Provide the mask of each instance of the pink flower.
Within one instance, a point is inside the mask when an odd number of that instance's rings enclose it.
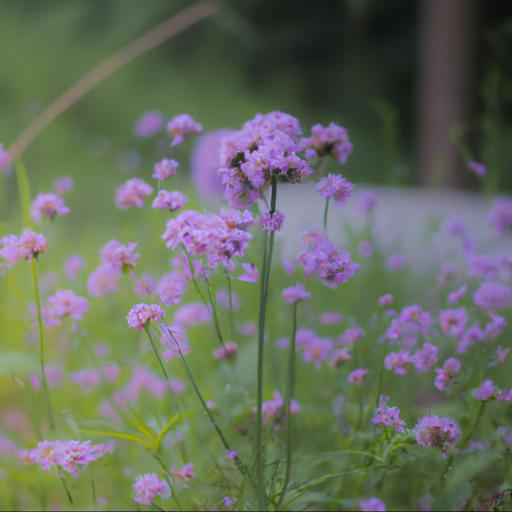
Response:
[[[305,288],[303,284],[299,283],[298,282],[295,286],[291,286],[283,290],[282,295],[285,301],[289,304],[296,304],[301,301],[308,299],[311,295]]]
[[[48,298],[48,306],[51,318],[55,319],[57,324],[63,317],[69,317],[76,321],[82,320],[89,306],[88,300],[77,295],[71,290],[60,290]]]
[[[171,468],[171,472],[174,476],[180,480],[185,481],[197,478],[194,471],[192,463],[189,463],[179,468],[175,465]]]
[[[134,291],[138,296],[143,297],[149,296],[155,292],[157,285],[156,281],[151,274],[146,273],[136,278],[134,276]]]
[[[400,252],[398,252],[389,256],[386,260],[386,265],[388,269],[394,271],[404,267],[407,263],[407,262],[406,258],[404,254]]]
[[[264,423],[272,423],[275,430],[279,429],[282,421],[286,419],[283,410],[285,403],[281,395],[277,390],[273,394],[273,400],[263,401],[263,419]],[[298,402],[293,399],[290,404],[290,414],[293,415],[297,414],[300,410],[300,406]]]
[[[412,363],[416,368],[418,372],[423,373],[428,371],[436,364],[439,359],[439,349],[437,346],[430,343],[425,343],[420,351],[416,352],[411,358]]]
[[[135,502],[145,505],[151,505],[155,499],[155,498],[160,497],[167,500],[170,496],[170,490],[166,480],[159,480],[155,473],[150,474],[145,474],[138,477],[132,487],[136,492],[134,499]]]
[[[480,401],[487,401],[494,398],[495,394],[497,390],[492,380],[485,380],[480,387],[473,390],[472,393],[473,398]]]
[[[336,349],[333,353],[331,357],[331,366],[334,367],[339,367],[344,363],[350,361],[352,358],[350,354],[347,349],[343,348],[339,349]]]
[[[176,174],[179,164],[176,160],[172,159],[164,159],[154,164],[152,177],[159,182],[164,181],[169,178]]]
[[[343,318],[342,315],[336,312],[328,311],[327,311],[321,314],[320,321],[323,325],[334,325],[339,324],[343,322]]]
[[[392,407],[386,406],[390,398],[381,394],[379,401],[379,407],[376,409],[375,414],[371,421],[375,425],[386,427],[390,427],[398,432],[404,432],[405,422],[400,418],[400,410],[396,407]]]
[[[144,199],[151,194],[153,190],[151,186],[146,183],[142,180],[137,178],[132,178],[116,189],[115,202],[116,206],[121,209],[136,208],[141,208],[144,204]]]
[[[51,194],[39,194],[32,203],[31,210],[31,214],[34,220],[38,222],[44,217],[48,217],[51,221],[58,215],[67,215],[70,210],[66,207],[62,198],[55,194],[49,193]]]
[[[188,340],[183,329],[176,325],[167,325],[162,330],[162,334],[160,338],[160,342],[164,348],[163,357],[165,360],[169,360],[185,356],[191,352]]]
[[[316,190],[323,199],[332,199],[341,206],[350,198],[354,187],[351,183],[340,175],[330,173],[319,181],[316,187]]]
[[[156,289],[157,294],[163,304],[170,306],[179,304],[184,293],[185,293],[188,283],[188,279],[181,273],[177,271],[173,271],[173,272],[166,274],[158,281]]]
[[[467,169],[474,172],[477,176],[481,178],[485,177],[485,176],[487,172],[486,166],[482,163],[474,161],[467,161],[466,164]]]
[[[0,245],[2,246],[0,250],[0,257],[4,259],[7,267],[12,267],[21,260],[25,260],[29,261],[39,256],[47,251],[47,242],[44,236],[26,228],[19,237],[14,235],[8,235],[0,239]]]
[[[139,330],[141,330],[148,326],[150,322],[159,320],[165,316],[165,312],[157,305],[140,303],[132,307],[127,315],[127,319],[129,327]]]
[[[209,309],[200,302],[195,302],[182,305],[176,311],[174,317],[176,324],[183,327],[192,327],[203,323],[208,324],[211,320],[211,314]]]
[[[448,299],[447,300],[448,304],[452,305],[458,303],[464,296],[467,290],[467,287],[468,286],[464,285],[448,295]]]
[[[70,374],[69,376],[70,380],[79,386],[82,391],[89,393],[99,386],[102,380],[101,374],[95,369],[90,368],[88,369],[84,369]]]
[[[160,132],[163,127],[164,119],[161,113],[157,110],[153,110],[144,113],[136,122],[133,129],[135,136],[143,139],[152,137],[153,136]]]
[[[391,293],[387,293],[379,298],[378,301],[378,305],[381,307],[386,307],[392,304],[394,297]]]
[[[361,385],[362,385],[364,381],[364,377],[369,373],[369,369],[360,368],[353,371],[348,375],[347,380],[350,384]]]
[[[441,451],[445,457],[449,449],[453,447],[455,443],[460,436],[460,428],[456,421],[450,418],[445,418],[434,416],[425,416],[419,420],[415,428],[416,434],[416,441],[420,446],[429,447],[433,447]]]
[[[213,353],[214,358],[218,360],[229,360],[234,358],[238,350],[238,345],[233,342],[227,342],[222,346],[215,349]]]
[[[188,197],[178,191],[169,192],[164,190],[160,190],[157,196],[152,203],[152,207],[158,209],[162,209],[174,212],[182,208],[188,201]]]
[[[402,350],[398,352],[393,352],[387,355],[384,362],[385,366],[388,370],[392,370],[394,374],[399,375],[405,375],[407,372],[407,367],[411,362],[411,358],[408,352]]]
[[[64,263],[64,272],[67,278],[71,280],[75,279],[82,270],[84,266],[85,262],[84,262],[83,258],[78,255],[72,255],[68,257]]]
[[[138,243],[131,243],[124,245],[116,240],[111,240],[104,245],[100,251],[100,257],[102,264],[110,267],[113,269],[125,272],[135,267],[140,257],[140,253],[134,253]]]
[[[178,145],[184,142],[186,137],[200,134],[203,130],[202,125],[196,121],[188,114],[180,114],[173,117],[167,124],[167,131],[172,138],[171,147]]]
[[[259,272],[256,266],[250,263],[241,263],[241,267],[243,268],[244,272],[236,278],[237,280],[251,283],[258,282],[260,277]]]
[[[276,211],[272,213],[271,212],[267,212],[263,214],[259,217],[259,223],[262,229],[269,232],[273,232],[280,231],[282,227],[284,220],[284,215],[280,211]]]
[[[509,353],[510,353],[510,348],[506,348],[499,345],[496,349],[496,356],[499,363],[503,363],[506,359],[507,358]]]
[[[88,291],[91,296],[98,297],[106,294],[113,293],[117,290],[119,280],[121,276],[121,271],[106,265],[101,265],[89,276],[88,283]]]
[[[68,176],[63,176],[54,181],[54,190],[56,194],[61,195],[71,192],[73,190],[74,182],[72,177]]]
[[[456,338],[460,337],[464,331],[468,320],[468,316],[464,308],[459,308],[457,309],[453,309],[441,311],[439,315],[439,322],[444,335]]]
[[[436,374],[434,385],[438,390],[443,391],[448,390],[452,383],[455,377],[459,373],[461,366],[461,364],[459,360],[455,358],[449,358],[444,362],[443,367],[435,370]]]
[[[2,144],[0,144],[0,172],[3,172],[4,174],[8,174],[10,170],[11,159],[10,156],[9,152],[6,150]]]

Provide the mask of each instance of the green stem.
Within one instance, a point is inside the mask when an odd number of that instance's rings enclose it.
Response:
[[[31,267],[33,284],[36,307],[39,339],[39,347],[40,365],[42,386],[47,408],[49,425],[51,429],[55,428],[54,418],[53,413],[48,385],[45,368],[45,348],[44,333],[39,285],[37,263],[37,259],[34,257],[31,261]]]
[[[265,510],[266,506],[263,455],[263,417],[262,413],[263,397],[263,377],[264,355],[264,347],[266,312],[272,255],[274,232],[269,235],[269,231],[265,231],[264,242],[264,249],[260,290],[259,318],[258,327],[257,379],[257,397],[256,452],[256,478],[258,498],[258,510]],[[276,211],[277,179],[274,175],[272,178],[272,188],[270,208],[269,212],[272,214]]]
[[[323,226],[324,234],[327,235],[328,211],[329,212],[330,199],[328,197],[325,202],[325,204],[323,216]]]
[[[153,351],[156,358],[159,364],[165,379],[167,382],[169,379],[165,367],[159,353],[152,336],[148,325],[144,325],[144,331],[145,331]]]
[[[182,508],[176,494],[174,486],[169,476],[171,472],[168,467],[163,458],[157,454],[150,452],[151,455],[160,465],[164,475],[164,477],[170,489],[172,497],[176,504],[178,510],[181,512]],[[160,508],[159,506],[159,510],[163,510]],[[153,505],[157,505],[153,503]]]
[[[73,505],[73,499],[66,482],[64,477],[62,475],[60,478],[67,496],[68,500],[71,505]]]
[[[216,300],[209,281],[207,279],[207,290],[213,318],[214,322],[214,326],[217,336],[222,347],[225,348],[224,338],[223,337],[216,306]]]
[[[477,429],[480,422],[483,416],[483,415],[485,408],[487,402],[483,401],[481,401],[477,416],[472,428],[465,438],[464,439],[462,443],[462,448],[466,447]]]
[[[292,307],[292,332],[290,342],[286,395],[285,400],[286,422],[286,463],[284,483],[276,509],[278,511],[285,497],[289,482],[291,473],[292,459],[292,453],[291,448],[292,444],[291,409],[291,402],[293,397],[295,381],[295,362],[296,342],[297,320],[297,309],[298,305],[296,302]]]
[[[232,281],[230,274],[226,271],[227,286],[228,290],[229,312],[229,320],[231,339],[233,340],[235,335],[233,305]]]
[[[191,383],[195,393],[199,400],[202,406],[204,411],[218,435],[226,451],[232,453],[233,451],[222,431],[215,420],[202,395],[195,380],[178,343],[171,331],[167,329],[167,331],[175,343],[180,357],[180,360]],[[241,474],[245,478],[249,477],[247,470],[237,454],[234,458],[235,463]]]

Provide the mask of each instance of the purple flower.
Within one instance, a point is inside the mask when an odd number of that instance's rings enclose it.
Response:
[[[134,252],[137,246],[134,242],[124,245],[120,242],[116,240],[111,240],[102,247],[100,251],[100,258],[103,265],[119,271],[127,272],[136,266],[141,254]]]
[[[327,311],[321,314],[320,321],[323,325],[334,325],[339,324],[343,322],[343,318],[342,315],[336,312],[331,311]]]
[[[119,280],[121,276],[121,271],[117,269],[113,268],[109,265],[101,265],[89,276],[87,285],[89,294],[92,296],[97,297],[116,292],[117,290]]]
[[[330,363],[332,367],[336,368],[340,367],[343,363],[350,361],[352,358],[350,354],[347,349],[343,348],[339,348],[341,349],[336,349],[333,353],[331,357]]]
[[[81,320],[85,314],[89,306],[88,300],[77,295],[71,290],[60,290],[48,298],[49,316],[56,321],[51,324],[58,324],[62,318],[69,317],[75,321]]]
[[[3,172],[4,174],[8,174],[10,170],[11,159],[10,156],[9,152],[6,150],[2,144],[0,144],[0,172]]]
[[[369,373],[369,369],[364,368],[360,368],[353,371],[348,375],[347,380],[350,384],[358,385],[362,385],[364,381],[364,377]]]
[[[320,196],[327,200],[332,198],[337,203],[341,206],[350,198],[354,187],[351,183],[340,175],[329,173],[326,177],[322,178],[317,184],[316,189]]]
[[[273,232],[280,231],[284,220],[284,215],[278,210],[274,212],[267,212],[263,214],[259,217],[259,223],[262,229],[269,232]]]
[[[407,367],[411,362],[411,357],[408,351],[401,350],[401,351],[389,353],[386,357],[384,363],[385,367],[389,370],[392,370],[394,374],[399,375],[405,375],[407,372]]]
[[[464,333],[459,341],[458,348],[458,353],[465,353],[470,346],[475,343],[483,340],[485,336],[484,331],[477,325],[471,325]]]
[[[129,327],[139,330],[141,330],[148,326],[150,322],[159,320],[165,316],[165,312],[157,305],[140,303],[132,307],[127,315],[127,319]]]
[[[176,160],[172,159],[164,159],[154,164],[152,177],[156,180],[160,182],[166,180],[176,174],[179,164]]]
[[[159,480],[158,476],[154,473],[150,474],[145,474],[138,477],[132,487],[136,492],[134,499],[135,502],[145,505],[151,505],[157,496],[167,500],[170,496],[170,490],[166,480]]]
[[[385,512],[386,508],[383,501],[376,497],[373,497],[366,500],[359,500],[359,508],[361,512]]]
[[[486,166],[482,163],[474,161],[467,161],[466,164],[467,169],[475,173],[478,177],[482,178],[486,176],[487,171]]]
[[[82,471],[92,462],[105,455],[113,451],[114,445],[113,443],[93,445],[91,441],[80,441],[73,440],[69,441],[40,441],[35,449],[20,452],[19,457],[23,462],[30,464],[39,464],[44,471],[48,471],[55,467],[61,476],[66,473],[70,474],[73,478],[77,478]]]
[[[375,193],[369,191],[361,194],[361,195],[358,201],[358,205],[361,210],[364,214],[368,214],[374,210],[376,206],[377,200]]]
[[[164,190],[159,190],[157,197],[153,200],[152,205],[153,208],[167,210],[171,212],[174,212],[182,208],[188,201],[188,197],[178,191],[169,192]]]
[[[304,275],[308,277],[313,274],[327,287],[334,288],[344,283],[353,276],[360,267],[357,263],[353,263],[349,253],[341,250],[334,244],[332,243],[319,232],[315,231],[310,231],[305,234],[304,239],[308,247],[297,255],[297,263],[303,267]]]
[[[434,416],[425,416],[419,420],[415,427],[416,437],[416,441],[420,446],[437,448],[445,455],[449,449],[453,447],[460,435],[460,428],[456,421],[450,418],[446,418]]]
[[[389,256],[386,260],[386,265],[388,269],[394,271],[394,270],[398,270],[403,267],[407,264],[407,261],[405,256],[402,252],[398,252]]]
[[[95,389],[102,382],[102,377],[99,371],[95,369],[89,368],[74,372],[69,375],[70,380],[79,386],[84,393],[89,393]]]
[[[359,252],[363,257],[367,258],[373,255],[374,249],[373,245],[369,241],[365,240],[359,243],[358,248]]]
[[[259,272],[256,266],[250,263],[241,263],[241,267],[243,268],[244,272],[235,279],[244,282],[254,283],[259,281],[260,277]]]
[[[512,306],[512,292],[509,286],[492,282],[485,282],[475,292],[473,296],[473,300],[476,305],[486,310],[496,310],[508,308]]]
[[[181,305],[176,311],[174,316],[176,324],[183,327],[192,327],[204,323],[208,324],[211,320],[211,314],[209,309],[201,303],[197,302]]]
[[[396,318],[392,322],[386,333],[386,337],[392,341],[402,340],[408,346],[414,345],[417,341],[418,335],[428,336],[432,322],[432,318],[430,314],[417,305],[412,305],[404,308]]]
[[[331,355],[333,347],[332,341],[328,339],[322,339],[315,336],[301,339],[299,331],[297,334],[297,344],[303,347],[303,358],[306,363],[313,362],[318,370],[322,362],[326,361]]]
[[[64,263],[64,272],[67,278],[71,280],[75,279],[82,270],[84,266],[85,262],[81,256],[75,254],[68,257]]]
[[[146,273],[138,277],[134,277],[134,293],[141,297],[145,297],[150,295],[155,292],[157,284],[155,280],[151,274]]]
[[[220,129],[203,135],[198,140],[193,150],[191,158],[191,166],[192,176],[198,193],[201,199],[216,199],[222,197],[224,189],[218,171],[219,167],[220,151],[221,142],[223,138],[234,133],[234,130]]]
[[[462,307],[457,309],[453,309],[441,311],[439,315],[439,322],[444,335],[456,338],[460,337],[464,331],[468,320],[468,316],[466,310]]]
[[[161,131],[164,123],[164,119],[161,113],[157,110],[153,110],[144,113],[136,122],[133,129],[135,136],[141,138],[149,138],[155,135]]]
[[[44,216],[52,220],[58,215],[60,216],[67,215],[70,210],[66,207],[62,198],[56,194],[50,193],[48,194],[39,194],[32,203],[31,210],[31,214],[34,220],[38,223]]]
[[[214,350],[213,355],[215,359],[220,360],[230,360],[234,358],[238,350],[238,345],[233,342],[228,342]]]
[[[494,398],[495,394],[497,390],[492,380],[485,380],[480,387],[473,390],[472,393],[473,398],[480,401],[487,401]]]
[[[6,267],[12,267],[21,260],[25,260],[29,261],[39,256],[47,251],[47,242],[44,236],[26,228],[19,237],[14,235],[8,235],[0,239],[0,257],[4,259]]]
[[[352,145],[349,141],[346,129],[336,124],[331,122],[326,128],[320,124],[315,124],[311,129],[311,137],[303,139],[302,143],[306,149],[306,154],[311,158],[315,156],[321,157],[330,156],[342,164],[346,163],[348,157],[352,151]]]
[[[457,303],[463,298],[466,293],[467,289],[467,285],[463,285],[458,289],[448,295],[448,299],[447,300],[448,304],[452,305]]]
[[[511,349],[506,347],[498,346],[496,349],[496,354],[497,360],[499,363],[503,363],[505,361],[509,354]]]
[[[56,194],[61,195],[71,192],[73,190],[74,184],[73,178],[69,176],[63,176],[54,181],[54,190]]]
[[[291,286],[283,290],[282,294],[285,301],[289,304],[296,304],[301,301],[305,300],[310,297],[311,294],[307,291],[301,283],[297,283],[295,286]]]
[[[411,359],[412,364],[414,365],[418,372],[423,373],[428,371],[436,364],[439,359],[439,349],[437,346],[430,343],[425,343],[420,351],[416,352]]]
[[[277,390],[273,394],[273,399],[271,400],[264,401],[262,407],[264,424],[271,423],[274,429],[279,429],[282,421],[285,420],[285,415],[283,414],[283,410],[285,403],[281,395]],[[298,402],[293,399],[290,404],[290,414],[293,415],[297,414],[300,410],[300,406]]]
[[[170,306],[179,304],[184,293],[185,293],[188,283],[188,279],[181,272],[176,271],[163,275],[163,277],[158,282],[156,289],[157,294],[163,304]]]
[[[502,235],[507,231],[512,224],[512,200],[501,198],[495,201],[493,205],[489,214],[489,222],[497,234]]]
[[[183,481],[192,480],[196,478],[196,474],[195,474],[192,463],[189,463],[179,468],[175,465],[171,468],[172,475],[178,479]]]
[[[192,352],[187,338],[184,331],[179,326],[173,325],[166,325],[162,332],[160,339],[160,342],[164,348],[163,357],[165,360],[169,360],[184,356]]]
[[[375,414],[371,421],[374,425],[385,427],[389,427],[398,432],[404,432],[405,422],[400,418],[400,412],[399,408],[386,406],[390,398],[381,394],[378,408],[376,409]]]
[[[434,382],[434,386],[440,391],[444,391],[448,390],[453,381],[455,376],[460,372],[461,364],[459,360],[455,358],[448,358],[444,363],[442,368],[436,369],[436,377]]]
[[[167,131],[172,138],[171,147],[178,145],[184,142],[187,137],[200,134],[203,130],[203,126],[192,118],[189,114],[179,114],[170,119],[170,120],[167,124]]]
[[[152,187],[142,180],[137,178],[132,178],[116,189],[115,200],[116,206],[121,209],[140,208],[144,205],[144,199],[151,194],[153,190]]]
[[[381,307],[387,307],[393,303],[394,297],[391,293],[387,293],[379,298],[378,301],[378,305]]]
[[[481,254],[470,254],[467,259],[469,268],[468,275],[473,278],[491,280],[496,279],[498,276],[500,268],[500,264],[498,260]]]

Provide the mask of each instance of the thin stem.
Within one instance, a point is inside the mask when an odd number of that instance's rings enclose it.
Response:
[[[225,348],[224,338],[223,337],[216,306],[216,300],[209,281],[206,280],[208,296],[210,305],[212,310],[212,314],[214,322],[214,327],[218,338],[222,347]]]
[[[226,271],[227,286],[228,290],[229,312],[229,321],[231,338],[233,341],[235,332],[234,326],[233,303],[232,282],[230,274]]]
[[[167,331],[175,343],[178,352],[180,357],[180,360],[191,383],[195,393],[199,400],[214,429],[217,433],[224,447],[229,453],[234,453],[227,440],[208,407],[201,393],[185,358],[178,343],[173,334],[168,328]],[[244,478],[248,478],[249,476],[245,467],[237,454],[233,458],[240,472]]]
[[[156,358],[159,364],[166,381],[170,380],[169,379],[164,365],[159,353],[152,336],[148,325],[144,325],[144,331],[145,331]]]
[[[329,212],[330,199],[328,197],[325,202],[325,204],[323,216],[323,226],[324,234],[327,235],[328,211]]]
[[[298,305],[296,302],[292,307],[292,332],[290,342],[286,395],[285,400],[286,422],[286,463],[284,483],[276,509],[278,511],[285,497],[288,486],[291,473],[292,460],[291,445],[292,447],[291,404],[294,392],[295,378],[295,362],[296,342],[297,320],[297,309]]]
[[[171,479],[169,476],[171,472],[168,467],[163,458],[153,452],[149,452],[154,459],[159,463],[164,474],[164,477],[170,489],[172,498],[175,502],[179,511],[183,510],[178,499]],[[163,510],[160,508],[159,506],[159,510]],[[152,503],[155,505],[157,504]]]
[[[42,386],[48,412],[48,417],[49,425],[51,429],[55,428],[54,418],[51,403],[45,368],[45,349],[44,332],[42,314],[39,285],[37,263],[37,259],[34,257],[31,261],[31,267],[36,309],[38,327],[39,341],[39,345],[40,365]]]
[[[261,278],[258,331],[257,375],[257,420],[256,429],[256,478],[258,498],[258,509],[265,510],[266,506],[264,473],[263,456],[263,417],[262,413],[263,397],[263,377],[264,355],[264,347],[266,312],[268,295],[269,279],[271,266],[273,243],[273,231],[269,237],[269,232],[265,230],[264,241],[264,249]],[[270,209],[270,215],[276,211],[277,179],[273,175]]]
[[[68,499],[69,503],[72,505],[74,504],[73,499],[66,482],[64,477],[62,476],[61,475],[60,479],[62,483]]]

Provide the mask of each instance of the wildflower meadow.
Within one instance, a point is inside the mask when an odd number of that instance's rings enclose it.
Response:
[[[95,181],[98,191],[82,185],[83,177],[70,171],[40,188],[37,158],[6,142],[0,147],[0,190],[13,206],[0,225],[0,379],[0,510],[359,510],[512,510],[512,397],[510,322],[512,306],[512,199],[483,193],[485,237],[463,219],[449,215],[426,220],[421,236],[429,253],[428,264],[419,270],[404,238],[392,246],[382,243],[380,190],[361,185],[349,165],[355,154],[371,150],[352,143],[351,126],[338,118],[309,125],[290,111],[255,112],[237,127],[205,130],[200,115],[153,110],[150,103],[130,128],[134,145],[145,143],[148,157],[126,175],[118,172]],[[468,171],[484,182],[488,170],[482,162],[468,160]],[[91,214],[90,222],[76,224],[76,210]],[[298,211],[306,212],[298,230],[290,228]]]

